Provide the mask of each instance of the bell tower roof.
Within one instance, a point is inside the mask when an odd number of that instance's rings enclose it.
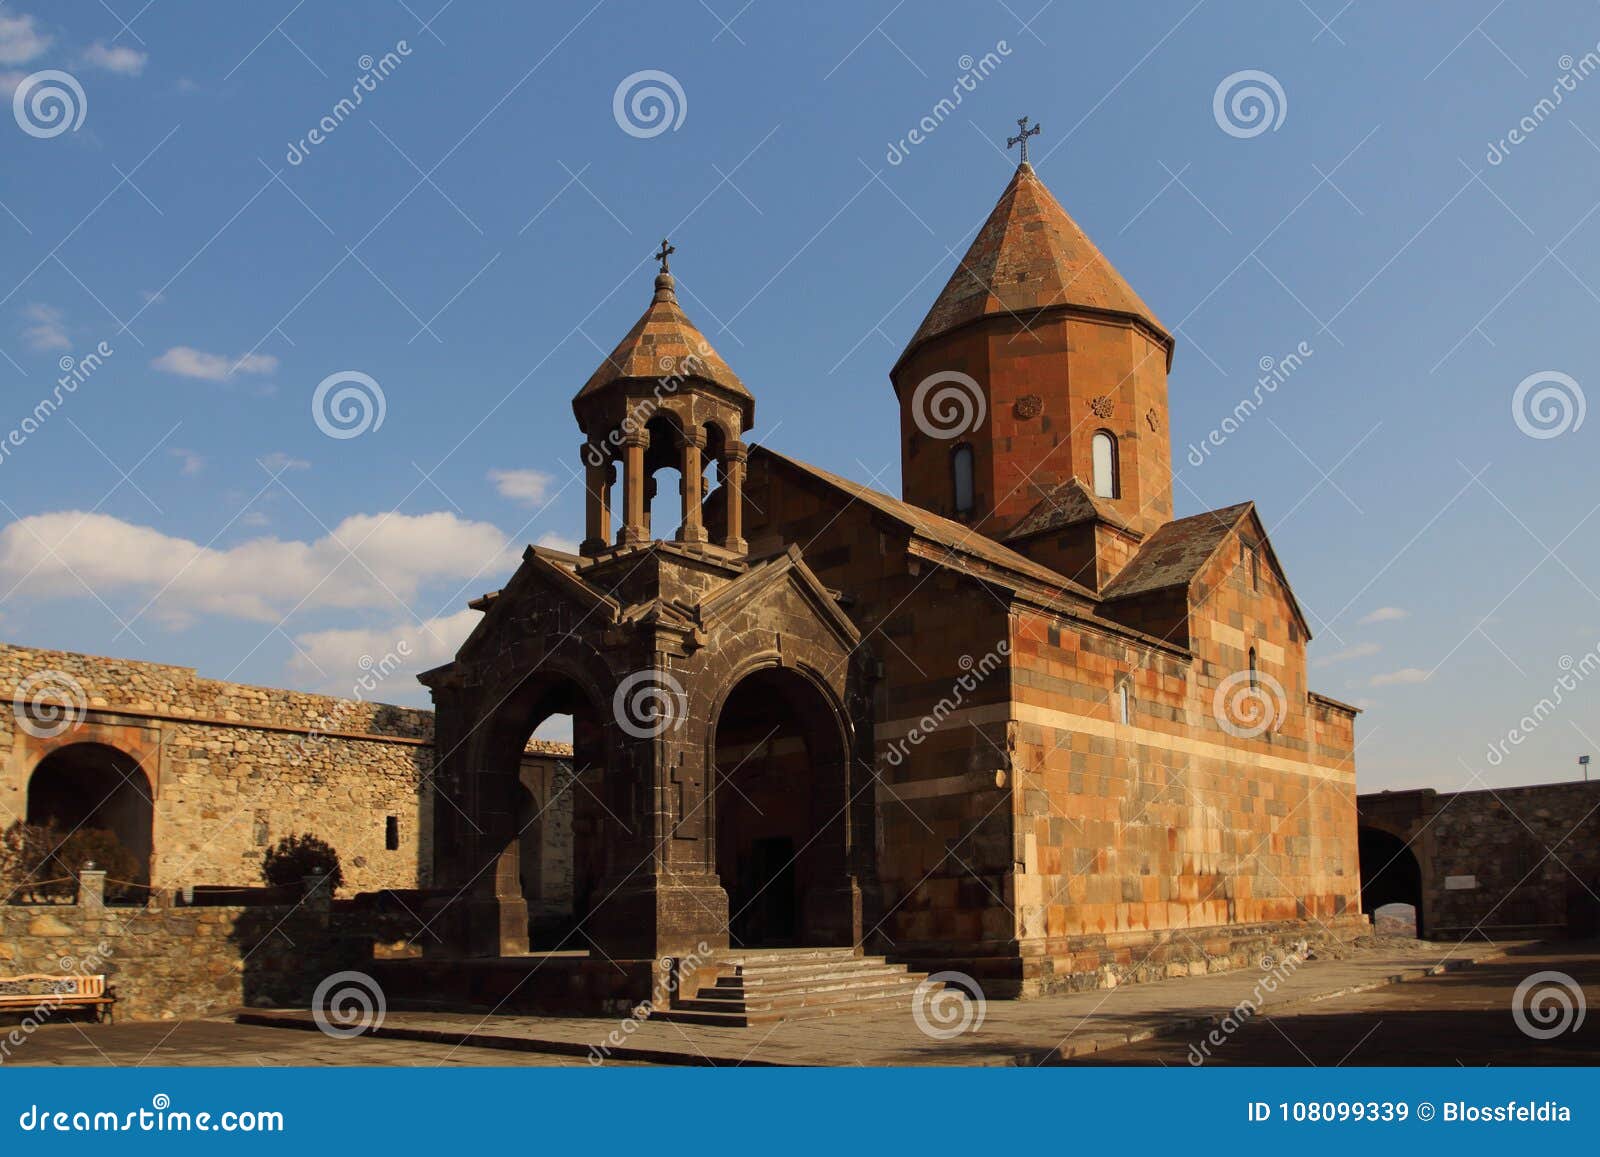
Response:
[[[654,297],[643,314],[572,399],[575,410],[616,383],[627,381],[695,380],[723,390],[741,410],[746,428],[753,423],[754,397],[678,305],[674,278],[668,270],[664,253],[656,255],[663,267],[655,280]]]
[[[1024,319],[1038,310],[1062,306],[1129,317],[1145,324],[1167,347],[1170,361],[1173,340],[1151,310],[1063,208],[1024,159],[955,271],[901,355],[900,363],[925,341],[990,315],[1018,314]]]

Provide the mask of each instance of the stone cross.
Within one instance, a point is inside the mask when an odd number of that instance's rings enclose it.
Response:
[[[1027,126],[1029,118],[1025,116],[1017,121],[1021,131],[1018,135],[1008,138],[1007,149],[1020,144],[1020,164],[1028,164],[1028,137],[1039,134],[1041,126],[1036,124],[1030,130]]]
[[[669,272],[668,257],[675,252],[675,247],[669,244],[667,239],[663,238],[661,244],[661,250],[652,256],[661,263],[661,273],[665,274]]]

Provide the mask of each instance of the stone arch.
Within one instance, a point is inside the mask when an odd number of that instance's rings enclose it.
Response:
[[[1358,850],[1361,875],[1361,901],[1363,910],[1370,915],[1378,908],[1391,903],[1409,904],[1415,908],[1417,936],[1421,938],[1426,936],[1422,864],[1413,847],[1395,833],[1379,826],[1363,824],[1358,829]]]
[[[736,946],[854,945],[861,933],[851,870],[850,772],[851,726],[845,708],[830,680],[809,667],[766,654],[742,663],[724,684],[711,711],[707,745],[712,869],[728,894],[730,942]]]
[[[135,866],[121,888],[114,884],[111,892],[125,891],[128,884],[146,888],[151,882],[154,815],[152,781],[135,756],[114,745],[96,741],[79,741],[56,747],[36,763],[28,779],[26,817],[29,824],[54,824],[65,837],[77,831],[97,829],[110,832],[129,854]]]

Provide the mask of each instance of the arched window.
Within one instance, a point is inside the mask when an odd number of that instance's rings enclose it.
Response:
[[[1099,431],[1094,434],[1092,441],[1093,485],[1096,497],[1120,498],[1119,466],[1116,439],[1108,431]]]
[[[958,515],[965,516],[972,514],[974,506],[974,453],[971,444],[960,444],[952,452],[952,466],[955,509]]]
[[[1123,724],[1129,724],[1131,720],[1132,705],[1131,700],[1131,691],[1129,681],[1125,679],[1118,684],[1118,706],[1119,722]]]

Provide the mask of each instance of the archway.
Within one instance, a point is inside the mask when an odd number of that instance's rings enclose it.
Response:
[[[477,861],[504,856],[513,878],[501,882],[496,893],[501,901],[517,898],[527,907],[528,943],[519,950],[544,950],[582,945],[569,942],[587,914],[608,864],[604,827],[609,801],[605,723],[593,693],[574,677],[548,669],[524,680],[487,723],[470,812],[480,830]],[[541,749],[541,738],[570,736],[573,757],[557,759]]]
[[[1361,897],[1363,910],[1370,914],[1387,905],[1397,904],[1408,905],[1414,909],[1416,936],[1425,937],[1422,879],[1420,864],[1412,849],[1398,836],[1378,828],[1363,826],[1358,829],[1358,850],[1361,873]]]
[[[65,840],[77,832],[108,831],[128,854],[130,866],[103,865],[114,877],[128,871],[127,883],[140,886],[149,885],[152,851],[153,800],[149,780],[133,756],[107,744],[84,742],[56,749],[39,762],[29,779],[26,817],[28,824],[55,825]],[[111,884],[107,893],[114,896],[128,893],[127,884]]]
[[[852,944],[855,932],[847,867],[846,734],[839,710],[820,687],[795,669],[769,666],[742,677],[723,701],[713,734],[712,796],[715,819],[716,870],[729,899],[729,943],[736,947]]]

